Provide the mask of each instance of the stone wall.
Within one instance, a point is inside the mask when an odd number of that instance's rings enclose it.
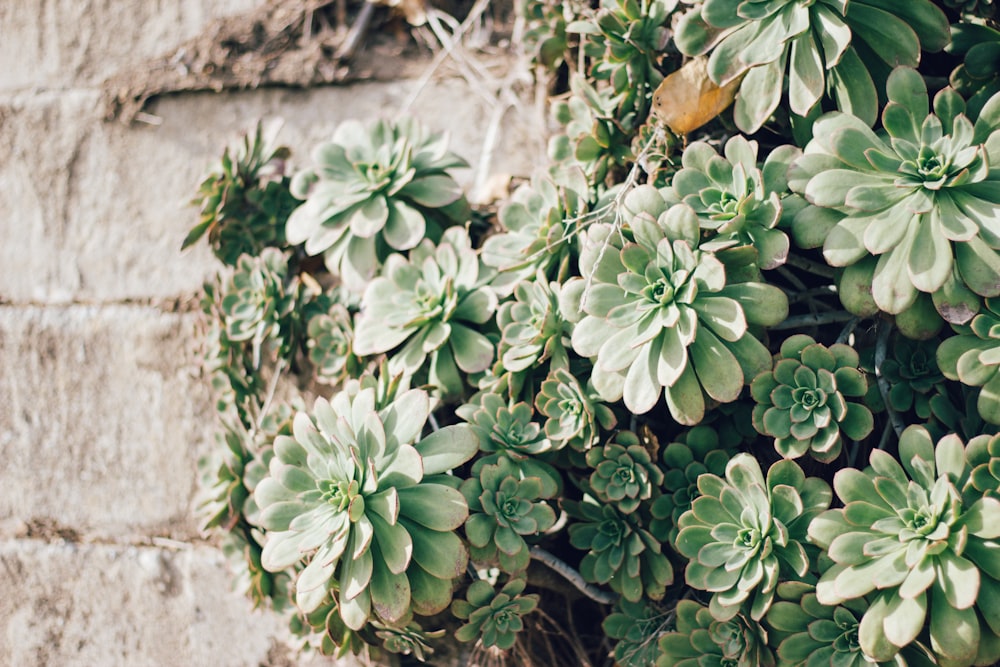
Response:
[[[166,96],[148,108],[160,125],[105,122],[100,89],[107,76],[167,52],[204,28],[210,20],[253,8],[257,0],[0,0],[0,299],[0,572],[6,589],[0,597],[0,665],[294,665],[308,662],[289,651],[281,620],[251,610],[249,602],[232,590],[222,555],[199,530],[193,514],[197,459],[210,449],[215,418],[210,391],[199,367],[195,295],[217,266],[205,247],[180,253],[180,243],[195,218],[187,203],[205,169],[258,118],[283,117],[282,137],[300,159],[342,119],[381,116],[399,107],[417,84],[412,80],[301,90],[280,89]],[[454,148],[474,164],[479,163],[491,107],[446,66],[418,96],[412,112],[434,127],[451,131]],[[543,153],[538,117],[525,105],[508,112],[489,172],[527,175]],[[467,187],[488,180],[471,169],[460,176]]]

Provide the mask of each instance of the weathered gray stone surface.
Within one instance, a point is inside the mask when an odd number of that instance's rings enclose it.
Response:
[[[179,548],[10,540],[0,543],[0,572],[5,590],[0,600],[0,664],[24,667],[108,667],[183,666],[239,667],[262,665],[274,667],[290,665],[283,621],[272,613],[254,612],[246,599],[230,589],[224,559],[217,550],[203,546]],[[308,660],[312,665],[331,664],[325,660]],[[355,661],[340,662],[346,667]]]
[[[146,0],[8,0],[0,4],[0,89],[81,87],[97,85],[120,68],[157,56],[194,35],[211,19],[250,9],[259,3],[254,0],[174,0],[153,2]]]
[[[208,93],[166,97],[149,109],[163,120],[159,126],[104,123],[97,91],[69,91],[14,95],[0,101],[0,151],[8,157],[0,165],[0,235],[0,263],[9,269],[0,272],[0,297],[15,301],[59,302],[170,296],[195,292],[218,267],[205,246],[179,253],[180,244],[197,215],[189,202],[203,173],[258,119],[284,119],[279,140],[293,148],[296,165],[309,164],[309,148],[330,135],[338,123],[350,118],[368,119],[388,115],[405,101],[417,82],[365,83],[304,91],[278,89],[226,94]],[[412,113],[436,130],[450,132],[453,149],[478,167],[491,110],[460,78],[433,82],[418,96]],[[509,110],[489,172],[528,175],[540,161],[545,147],[538,139],[538,124],[530,109]],[[455,174],[470,191],[478,178],[474,167]]]
[[[195,351],[195,315],[166,314],[154,308],[123,305],[51,307],[0,307],[0,460],[4,460],[0,519],[45,520],[107,538],[136,534],[152,534],[183,538],[197,534],[191,511],[197,455],[206,451],[215,417],[208,386],[197,374]]]

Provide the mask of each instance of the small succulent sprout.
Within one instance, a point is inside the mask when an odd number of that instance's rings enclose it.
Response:
[[[579,254],[580,234],[588,212],[589,185],[583,171],[577,166],[567,166],[535,174],[530,182],[519,187],[501,207],[497,215],[502,231],[487,238],[482,247],[482,261],[498,271],[491,284],[503,297],[509,294],[517,287],[539,275],[538,282],[550,280],[564,280],[574,265]]]
[[[937,361],[945,377],[973,387],[981,387],[976,407],[982,419],[992,424],[1000,424],[1000,299],[986,299],[983,311],[966,326],[953,326],[958,335],[947,338],[938,346]]]
[[[760,374],[751,385],[751,393],[757,404],[753,412],[753,426],[762,434],[774,437],[775,449],[787,460],[808,454],[822,462],[834,461],[842,450],[842,435],[852,440],[860,440],[870,434],[874,427],[873,413],[865,406],[845,399],[864,397],[868,390],[867,382],[860,371],[858,353],[848,345],[834,344],[828,348],[805,334],[796,334],[783,341],[773,370]]]
[[[409,258],[392,254],[386,262],[381,275],[370,283],[363,297],[361,311],[356,321],[354,351],[362,356],[390,352],[389,371],[411,377],[420,371],[426,371],[429,382],[440,396],[452,398],[461,395],[464,385],[460,372],[474,373],[486,370],[494,359],[494,343],[478,329],[492,318],[497,306],[497,295],[483,284],[479,259],[464,228],[452,227],[446,231],[437,245],[425,240],[410,252]]]
[[[217,446],[211,457],[206,457],[199,460],[199,468],[201,475],[201,490],[198,501],[198,515],[203,518],[202,530],[208,530],[220,526],[228,529],[235,525],[243,513],[243,506],[250,493],[244,483],[244,466],[253,460],[252,446],[248,444],[248,433],[239,426],[224,423],[224,431],[216,434],[216,442],[224,446]]]
[[[588,240],[580,259],[581,272],[589,284],[580,297],[580,305],[586,315],[575,325],[571,339],[575,352],[594,361],[591,379],[599,394],[607,401],[623,400],[626,407],[635,414],[650,412],[664,394],[672,417],[682,424],[695,425],[704,417],[707,400],[730,402],[736,400],[743,388],[756,374],[770,367],[770,355],[766,347],[749,332],[751,324],[774,325],[786,318],[788,299],[779,288],[759,282],[727,282],[727,268],[714,252],[699,248],[699,227],[694,211],[684,203],[669,207],[661,194],[650,186],[639,186],[624,197],[628,236],[623,244],[620,233],[607,224],[595,224],[588,229]]]
[[[286,228],[288,243],[303,244],[308,255],[323,254],[327,266],[351,290],[361,293],[390,253],[409,250],[426,237],[437,241],[444,229],[467,220],[469,207],[460,187],[449,173],[450,169],[467,166],[463,160],[447,149],[447,136],[430,133],[413,119],[394,124],[380,120],[366,127],[357,121],[347,121],[338,126],[331,140],[317,146],[312,155],[315,167],[296,174],[291,183],[291,192],[304,202],[289,217]]]
[[[759,623],[740,614],[725,620],[718,620],[707,607],[693,600],[683,599],[677,603],[674,629],[662,635],[659,640],[661,655],[655,667],[773,667],[775,663],[774,656],[768,646],[766,632]]]
[[[841,667],[932,667],[938,664],[930,655],[926,648],[915,641],[889,661],[875,661],[864,653],[859,642],[859,625],[869,603],[862,597],[834,606],[820,604],[812,586],[797,581],[779,585],[778,592],[780,599],[773,604],[765,618],[770,645],[776,647],[779,664],[789,667],[806,667],[819,664]]]
[[[341,617],[348,627],[358,631],[373,617],[392,625],[411,611],[426,614],[442,611],[450,601],[452,581],[466,570],[467,551],[455,531],[469,516],[466,501],[443,474],[470,459],[478,450],[478,437],[465,423],[446,427],[420,438],[430,412],[430,399],[424,390],[406,390],[380,410],[375,387],[352,383],[329,401],[317,399],[312,416],[302,411],[294,418],[293,435],[276,437],[268,476],[255,486],[254,497],[261,511],[259,524],[268,532],[261,561],[269,571],[280,571],[304,563],[296,579],[296,604],[304,613],[314,612],[333,589]]]
[[[709,54],[708,74],[718,86],[742,79],[734,113],[735,124],[745,133],[754,134],[778,108],[784,87],[776,84],[787,76],[788,108],[799,116],[808,116],[826,94],[833,99],[839,109],[854,115],[869,125],[875,122],[878,103],[876,89],[882,85],[879,73],[899,63],[916,67],[922,50],[939,51],[949,43],[948,17],[929,0],[890,4],[873,0],[779,0],[747,4],[741,0],[708,0],[684,16],[677,27],[676,39],[679,50],[689,56]]]
[[[546,374],[546,368],[568,368],[569,356],[567,350],[570,346],[571,323],[567,321],[559,305],[560,296],[563,290],[559,283],[546,281],[540,272],[533,281],[520,282],[514,289],[514,299],[500,304],[496,316],[496,323],[501,335],[497,352],[498,361],[493,370],[499,376],[506,376],[506,385],[511,396],[521,396],[523,390],[533,391],[536,385],[535,377]]]
[[[930,398],[943,391],[944,377],[936,361],[937,341],[914,341],[898,335],[889,346],[889,355],[881,365],[881,374],[889,385],[888,400],[891,408],[897,412],[904,413],[912,410],[921,420],[928,420],[931,416]]]
[[[670,627],[672,615],[659,605],[648,601],[631,602],[622,598],[618,598],[611,613],[602,621],[602,628],[608,637],[615,640],[613,655],[616,665],[623,667],[649,667],[655,664],[661,653],[657,639]]]
[[[255,609],[267,608],[282,613],[295,609],[291,599],[291,577],[289,572],[270,572],[263,568],[261,561],[261,547],[259,543],[262,539],[257,531],[242,526],[221,535],[221,550],[233,579],[233,589],[249,598]]]
[[[350,314],[346,307],[339,303],[333,303],[326,312],[318,314],[310,318],[307,328],[307,346],[309,358],[314,366],[316,379],[322,383],[337,385],[349,376],[354,377],[360,374],[360,362],[353,352],[354,332],[354,325]]]
[[[564,62],[569,50],[569,45],[566,32],[567,18],[570,13],[570,3],[552,2],[544,0],[528,0],[521,5],[525,19],[525,30],[523,40],[526,51],[531,54],[533,63],[554,71]]]
[[[974,436],[969,442],[966,449],[968,461],[972,469],[969,480],[978,492],[1000,498],[1000,435],[983,435]]]
[[[717,431],[710,426],[700,425],[690,429],[665,447],[662,454],[662,469],[665,477],[661,487],[662,492],[651,505],[650,510],[654,520],[650,530],[657,535],[664,533],[670,544],[676,548],[676,539],[679,531],[678,523],[683,513],[690,509],[692,502],[700,495],[697,484],[700,476],[706,473],[723,476],[728,462],[737,452],[736,448],[722,445]]]
[[[771,151],[763,165],[757,168],[758,143],[737,135],[726,141],[722,157],[706,142],[693,142],[686,147],[682,155],[682,168],[675,173],[665,197],[685,202],[695,212],[700,228],[714,232],[713,240],[733,240],[740,244],[753,246],[758,252],[758,265],[763,269],[773,269],[785,262],[791,244],[787,234],[777,226],[783,214],[782,197],[788,193],[785,174],[790,163],[801,151],[788,145]]]
[[[342,657],[359,654],[367,648],[368,644],[360,633],[348,627],[341,618],[335,596],[331,593],[312,611],[307,613],[297,609],[289,621],[289,628],[294,636],[305,638],[309,646],[326,656]]]
[[[465,526],[466,535],[472,548],[472,559],[480,561],[498,561],[504,572],[517,573],[526,569],[530,560],[529,546],[524,538],[538,535],[553,527],[557,517],[551,505],[544,501],[542,480],[537,477],[525,476],[515,462],[504,456],[495,458],[495,463],[477,464],[473,467],[472,476],[462,482],[460,489],[470,508],[470,514]]]
[[[230,342],[251,342],[254,369],[260,366],[262,348],[267,341],[282,342],[289,334],[289,320],[293,313],[296,299],[294,286],[287,285],[288,277],[288,260],[283,252],[275,248],[265,248],[259,256],[242,255],[239,260],[221,295],[220,311],[224,319],[225,333]]]
[[[850,114],[829,113],[815,123],[814,136],[789,171],[789,187],[811,202],[792,219],[792,227],[810,227],[810,237],[822,240],[824,257],[831,266],[847,267],[873,256],[879,258],[871,270],[871,293],[878,308],[887,313],[900,314],[914,304],[920,292],[931,294],[940,316],[954,323],[966,323],[973,313],[964,307],[970,292],[983,297],[1000,296],[1000,228],[997,221],[1000,174],[990,166],[1000,160],[1000,94],[985,104],[974,123],[967,115],[965,101],[949,87],[934,95],[932,112],[924,80],[917,71],[900,66],[891,73],[887,85],[888,101],[882,114],[883,132],[873,132],[866,124]]]
[[[653,600],[662,600],[666,588],[673,580],[673,569],[669,559],[662,551],[660,542],[643,526],[644,520],[641,512],[625,515],[610,504],[599,504],[585,498],[582,502],[564,500],[563,505],[568,514],[578,520],[569,525],[570,543],[576,548],[586,552],[580,564],[580,572],[586,581],[609,586],[627,600],[637,602],[644,597]]]
[[[617,422],[615,415],[596,393],[590,383],[583,386],[567,368],[555,368],[542,383],[536,398],[536,406],[539,413],[547,417],[544,427],[545,433],[555,448],[569,447],[577,451],[586,451],[600,441],[603,432],[612,429]]]
[[[383,648],[390,653],[407,656],[412,656],[421,662],[425,662],[434,651],[429,642],[445,636],[446,630],[425,631],[415,622],[411,620],[409,622],[389,625],[373,620],[371,624],[375,632],[376,637],[381,640]]]
[[[621,116],[633,114],[644,118],[648,113],[651,94],[663,77],[657,66],[670,36],[670,11],[676,3],[665,0],[603,0],[592,18],[574,21],[567,26],[567,32],[581,34],[583,52],[594,61],[590,76],[597,81],[607,81],[619,100],[618,109]]]
[[[207,234],[207,240],[215,256],[226,265],[235,266],[242,254],[257,255],[266,247],[283,247],[285,243],[285,222],[299,202],[289,192],[289,179],[286,174],[286,160],[291,152],[284,146],[273,147],[265,134],[262,124],[258,123],[253,134],[245,134],[242,143],[233,150],[225,149],[222,158],[200,185],[196,196],[191,203],[199,206],[199,221],[184,240],[182,249],[189,247]]]
[[[710,604],[711,614],[720,620],[728,620],[744,610],[754,620],[759,621],[771,606],[779,580],[805,577],[810,569],[810,557],[807,551],[806,533],[811,520],[829,507],[832,497],[831,489],[822,479],[806,477],[795,461],[783,460],[772,465],[765,478],[756,459],[742,452],[727,463],[725,478],[706,473],[699,477],[698,485],[701,495],[680,518],[676,549],[689,559],[685,575],[689,586],[712,593]]]
[[[587,452],[586,459],[588,465],[593,469],[589,481],[590,489],[601,502],[613,504],[623,513],[628,514],[637,510],[641,502],[651,499],[654,489],[658,489],[663,481],[663,472],[652,459],[649,452],[640,442],[639,438],[631,431],[621,431],[615,435],[611,441],[603,447],[594,447]]]
[[[502,650],[508,650],[513,647],[519,633],[524,627],[523,618],[537,608],[539,596],[535,594],[523,595],[527,581],[522,578],[511,578],[498,592],[487,581],[477,580],[470,585],[465,600],[456,599],[452,604],[451,611],[457,618],[465,620],[465,624],[456,631],[455,638],[463,642],[480,642],[484,648],[495,647]]]
[[[998,599],[1000,595],[1000,570],[996,554],[1000,552],[1000,499],[979,492],[970,481],[973,470],[962,441],[953,433],[934,443],[925,427],[912,425],[901,433],[898,460],[880,449],[871,453],[870,466],[862,471],[847,467],[835,473],[834,488],[844,508],[829,510],[814,519],[809,528],[810,540],[824,549],[834,564],[824,572],[816,587],[817,600],[826,605],[838,605],[868,595],[871,599],[857,630],[862,651],[876,661],[887,661],[927,632],[931,651],[948,665],[990,664],[1000,658]]]

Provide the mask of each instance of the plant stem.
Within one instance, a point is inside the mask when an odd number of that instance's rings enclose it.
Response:
[[[531,557],[543,563],[562,576],[587,597],[601,604],[612,604],[618,599],[618,595],[597,588],[587,583],[579,573],[569,565],[552,554],[537,546],[532,546],[530,550]]]
[[[790,329],[812,326],[816,326],[839,322],[848,322],[856,317],[847,311],[836,311],[832,312],[793,316],[770,328],[773,330]]]
[[[809,272],[815,275],[830,279],[836,277],[836,270],[831,267],[789,253],[786,260],[786,264]]]
[[[889,418],[897,437],[901,436],[905,426],[900,416],[891,406],[889,397],[890,389],[889,383],[884,377],[881,370],[887,354],[888,340],[892,327],[886,321],[879,321],[877,325],[878,331],[874,356],[875,374],[880,393]]]

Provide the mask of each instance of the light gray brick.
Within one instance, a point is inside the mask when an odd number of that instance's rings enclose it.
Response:
[[[0,151],[9,158],[0,164],[0,258],[0,296],[14,301],[60,302],[172,296],[196,291],[218,266],[203,244],[181,254],[180,244],[197,215],[189,203],[203,174],[217,160],[225,146],[238,140],[241,130],[251,128],[257,119],[284,118],[280,140],[293,148],[296,165],[308,164],[309,148],[330,135],[337,124],[349,118],[368,119],[395,114],[413,89],[414,81],[392,83],[368,83],[301,91],[274,89],[243,93],[188,95],[164,98],[149,109],[163,120],[159,127],[103,123],[97,94],[84,91],[15,96],[0,106]],[[479,164],[490,109],[461,79],[447,79],[431,83],[419,96],[412,112],[435,130],[449,130],[453,148],[474,165]],[[545,151],[536,120],[529,108],[521,107],[508,112],[489,172],[529,175]],[[470,190],[475,181],[472,168],[455,172],[460,182]]]
[[[295,664],[356,666],[355,660],[296,660],[286,647],[288,635],[284,621],[272,612],[252,612],[250,601],[230,589],[229,576],[221,553],[207,546],[171,550],[163,548],[69,543],[45,543],[34,540],[9,540],[0,542],[0,574],[4,581],[4,593],[0,598],[0,664],[27,667],[93,667],[198,666],[227,667],[286,664],[272,659],[279,656],[291,657]]]
[[[4,461],[0,519],[41,520],[72,527],[80,533],[114,537],[126,534],[193,535],[197,530],[190,511],[196,489],[196,460],[209,443],[216,418],[207,382],[198,377],[194,346],[195,314],[169,314],[150,307],[121,306],[0,307],[0,460]]]
[[[211,19],[250,9],[259,4],[257,0],[159,0],[155,2],[128,0],[11,0],[0,4],[0,91],[35,87],[74,87],[98,84],[121,68],[138,65],[147,59],[165,54],[181,43],[197,34]]]

